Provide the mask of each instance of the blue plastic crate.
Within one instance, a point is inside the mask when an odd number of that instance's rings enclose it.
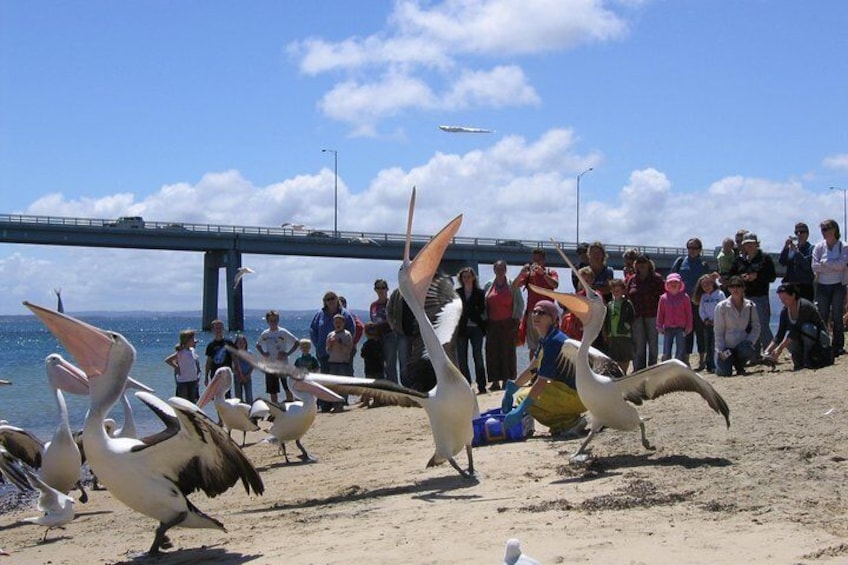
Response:
[[[504,428],[503,421],[505,417],[500,408],[496,408],[482,413],[479,418],[473,419],[474,436],[472,446],[479,446],[503,442],[522,441],[534,433],[534,420],[528,413],[524,414],[521,421],[508,428]]]

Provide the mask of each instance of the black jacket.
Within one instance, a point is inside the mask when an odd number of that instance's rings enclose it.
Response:
[[[463,307],[461,316],[458,326],[459,334],[464,335],[465,329],[468,321],[470,320],[485,332],[486,322],[484,318],[486,310],[485,295],[481,288],[474,287],[469,298],[466,299],[464,288],[460,287],[456,291],[462,301]]]

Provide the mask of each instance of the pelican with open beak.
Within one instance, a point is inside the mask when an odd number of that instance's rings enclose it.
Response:
[[[586,448],[597,432],[604,427],[625,431],[641,429],[642,445],[647,449],[653,449],[646,436],[645,425],[634,406],[669,393],[686,391],[698,393],[715,412],[724,416],[728,428],[730,424],[728,405],[718,392],[703,378],[681,361],[673,359],[646,368],[616,379],[595,372],[589,362],[590,345],[601,331],[606,313],[606,309],[602,297],[584,280],[558,246],[561,255],[580,279],[587,296],[558,292],[530,285],[533,291],[557,301],[578,317],[583,324],[584,336],[573,358],[576,372],[576,388],[581,400],[591,416],[591,427],[588,435],[572,458],[573,463],[586,461]],[[575,346],[565,342],[561,356],[567,357],[566,348]]]
[[[140,439],[110,437],[104,426],[105,416],[124,392],[127,379],[135,358],[135,349],[121,334],[103,330],[71,317],[30,303],[23,302],[62,343],[89,379],[90,406],[83,430],[87,459],[93,471],[114,497],[133,509],[160,522],[148,554],[157,554],[164,545],[171,545],[166,534],[171,527],[212,528],[224,530],[222,523],[200,511],[185,497],[196,490],[203,490],[209,497],[222,494],[240,480],[248,493],[262,494],[264,486],[255,468],[234,442],[194,404],[179,398],[171,398],[167,404],[146,391],[135,395],[161,419],[166,428],[155,435]]]
[[[212,379],[197,403],[198,408],[202,408],[214,398],[214,405],[222,423],[231,437],[232,429],[243,431],[242,447],[245,445],[247,431],[259,431],[256,419],[250,417],[251,406],[236,398],[225,398],[226,393],[230,390],[233,380],[233,370],[227,366],[217,369]]]

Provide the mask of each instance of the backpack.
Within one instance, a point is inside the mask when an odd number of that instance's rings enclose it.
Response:
[[[812,339],[812,344],[809,353],[809,360],[813,369],[818,369],[835,364],[832,345],[830,336],[824,328],[817,328],[813,323],[807,323],[802,325],[801,330],[802,335]]]

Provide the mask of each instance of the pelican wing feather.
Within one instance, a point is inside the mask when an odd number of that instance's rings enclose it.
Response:
[[[33,488],[28,481],[26,471],[19,459],[15,457],[0,444],[0,476],[8,481],[22,491],[31,491]]]
[[[728,429],[730,425],[728,405],[719,393],[704,379],[684,363],[675,358],[633,373],[615,381],[619,390],[626,400],[638,405],[644,400],[649,400],[674,392],[694,392],[699,394],[715,412],[720,414],[725,418]]]
[[[44,448],[44,443],[31,433],[19,427],[8,425],[0,425],[0,445],[4,446],[11,455],[34,469],[39,469],[42,464],[42,455]]]
[[[167,427],[164,431],[142,439],[130,451],[135,452],[147,451],[152,458],[160,458],[171,463],[168,467],[176,469],[176,476],[171,477],[183,494],[187,495],[196,490],[201,490],[208,496],[213,497],[226,491],[240,479],[247,493],[263,494],[264,486],[259,474],[235,442],[194,404],[177,397],[170,398],[167,403],[147,392],[135,392],[136,397],[149,407]]]

